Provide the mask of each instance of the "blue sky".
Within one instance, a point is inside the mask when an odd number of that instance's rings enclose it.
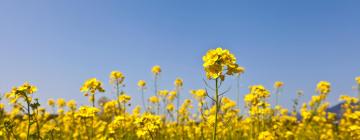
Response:
[[[239,64],[245,67],[246,71],[241,80],[241,95],[247,94],[249,85],[262,84],[271,90],[273,82],[279,80],[285,82],[284,91],[280,98],[282,106],[291,107],[291,101],[297,90],[303,90],[305,95],[301,101],[308,101],[313,94],[317,81],[326,80],[332,83],[333,90],[328,99],[333,104],[337,103],[340,94],[357,95],[352,88],[355,84],[354,78],[360,75],[359,55],[360,51],[360,10],[358,1],[314,1],[310,0],[296,1],[178,1],[140,1],[136,0],[122,1],[88,1],[82,0],[72,1],[68,0],[58,1],[0,1],[0,93],[8,92],[12,87],[28,81],[38,86],[39,90],[36,96],[41,98],[43,104],[49,98],[56,98],[75,99],[81,104],[88,104],[87,99],[83,97],[78,89],[87,78],[96,77],[103,81],[108,92],[102,95],[111,96],[111,87],[108,82],[108,75],[113,70],[122,71],[126,76],[126,86],[124,90],[133,97],[132,104],[140,104],[140,93],[136,86],[137,80],[144,79],[149,83],[147,94],[152,96],[152,76],[150,70],[153,65],[160,65],[163,70],[160,80],[160,89],[173,89],[173,80],[177,77],[182,77],[185,83],[182,96],[189,97],[188,89],[205,88],[202,80],[205,76],[202,69],[202,57],[208,49],[215,48],[221,46],[228,49],[237,56]],[[227,95],[235,100],[235,78],[227,78],[227,86],[233,88]]]

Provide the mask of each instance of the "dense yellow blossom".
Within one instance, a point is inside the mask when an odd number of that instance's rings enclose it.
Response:
[[[219,48],[215,48],[217,49],[212,49],[207,52],[205,56],[203,56],[203,66],[206,73],[207,78],[210,79],[215,79],[219,78],[224,81],[225,75],[223,72],[225,70],[227,75],[231,75],[244,72],[243,71],[243,68],[239,67],[237,63],[236,65],[236,59],[234,55],[227,50],[225,49]]]
[[[125,77],[122,72],[118,71],[112,71],[110,74],[109,79],[110,77],[110,83],[118,84],[122,84],[125,78]]]
[[[87,118],[90,117],[95,117],[96,113],[100,112],[100,110],[98,108],[86,106],[81,106],[75,116]]]
[[[95,94],[96,91],[101,92],[105,92],[105,90],[102,86],[102,82],[96,79],[97,78],[92,78],[88,80],[87,80],[80,89],[81,92],[89,92],[93,94]]]
[[[328,94],[329,93],[331,89],[330,90],[331,86],[330,88],[330,83],[326,81],[320,81],[317,85],[317,91],[321,94]]]
[[[151,70],[154,75],[159,75],[161,71],[161,67],[158,65],[156,65],[152,67],[152,70]]]
[[[159,103],[159,98],[156,96],[152,96],[149,98],[149,102],[154,103]]]
[[[64,107],[66,105],[66,101],[62,98],[58,98],[60,99],[57,99],[57,106],[60,108]]]
[[[358,77],[355,78],[355,79],[358,85],[360,85],[360,76]]]
[[[281,88],[284,84],[284,83],[280,81],[276,81],[274,84],[274,87],[277,88]]]
[[[176,78],[174,82],[175,87],[182,87],[183,85],[183,80],[180,78]]]
[[[55,104],[55,100],[53,99],[48,99],[48,105],[50,106],[54,106]]]
[[[146,82],[143,80],[139,80],[137,84],[139,88],[144,88],[146,86]]]
[[[124,94],[122,96],[121,94],[118,98],[119,102],[122,103],[127,103],[131,100],[131,96]]]

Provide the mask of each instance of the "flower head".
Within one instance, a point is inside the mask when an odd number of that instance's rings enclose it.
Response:
[[[32,98],[31,99],[31,94],[35,93],[37,90],[36,86],[31,85],[27,82],[24,83],[24,84],[18,87],[13,87],[11,91],[5,94],[5,97],[9,99],[10,101],[10,103],[15,103],[20,98],[24,99],[27,102],[31,102]]]
[[[321,94],[328,94],[331,90],[331,86],[329,82],[325,81],[320,81],[317,85],[317,86],[316,90]]]
[[[48,102],[47,102],[49,106],[52,106],[52,108],[55,104],[55,100],[53,99],[48,99]]]
[[[159,103],[159,98],[156,96],[152,96],[149,98],[149,102],[154,103]]]
[[[118,98],[119,102],[124,103],[126,103],[130,101],[131,100],[131,96],[124,94],[120,95]]]
[[[280,81],[276,81],[274,84],[274,88],[278,89],[282,87],[284,84],[284,83]]]
[[[151,70],[154,75],[159,75],[161,71],[161,67],[158,65],[156,65],[152,67],[152,70]]]
[[[274,140],[275,139],[273,135],[273,134],[268,131],[263,131],[265,132],[261,132],[259,135],[258,140]]]
[[[182,87],[183,85],[183,80],[180,78],[176,78],[174,82],[175,87]]]
[[[360,76],[359,76],[355,78],[356,81],[359,86],[360,84]]]
[[[78,109],[80,110],[74,115],[77,117],[82,117],[86,118],[91,117],[95,117],[96,113],[98,113],[100,110],[98,108],[86,106],[82,106]]]
[[[125,78],[125,77],[122,72],[118,71],[112,71],[110,74],[109,79],[110,77],[110,83],[121,84],[122,84]]]
[[[63,98],[59,98],[57,101],[57,104],[59,108],[61,108],[65,106],[66,102]]]
[[[145,88],[146,84],[147,83],[143,80],[139,80],[137,84],[139,88],[142,88],[140,89]]]
[[[172,104],[168,104],[166,107],[167,111],[171,112],[172,111],[173,111],[175,107],[174,104],[170,103]]]
[[[93,94],[95,94],[96,91],[101,92],[105,92],[104,88],[102,86],[102,82],[96,79],[97,78],[92,78],[88,80],[87,80],[80,89],[81,92],[85,92],[85,93],[89,92]],[[86,93],[85,95],[87,95]]]
[[[203,56],[203,62],[204,60],[203,66],[206,73],[207,78],[210,79],[215,79],[219,78],[224,81],[225,75],[222,71],[226,70],[226,75],[231,75],[239,73],[241,73],[245,70],[237,65],[239,64],[236,64],[236,59],[234,55],[229,52],[230,51],[225,49],[219,48],[215,49],[212,49],[207,52],[205,56]]]
[[[67,102],[67,105],[70,109],[75,110],[76,108],[76,101],[75,100],[71,100]]]

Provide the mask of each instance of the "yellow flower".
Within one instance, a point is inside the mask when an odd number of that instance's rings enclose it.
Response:
[[[76,108],[76,101],[75,100],[71,100],[67,102],[67,105],[70,109],[75,110]]]
[[[174,82],[175,87],[182,87],[183,85],[183,80],[180,78],[176,78]]]
[[[282,87],[284,84],[284,83],[280,81],[276,81],[274,84],[274,88],[278,88],[277,89]]]
[[[20,133],[19,137],[24,140],[27,138],[27,134],[25,132],[21,132],[23,133]]]
[[[258,140],[274,140],[275,139],[273,135],[273,134],[268,131],[263,131],[265,132],[261,132],[259,135]]]
[[[110,79],[110,83],[121,84],[122,84],[125,78],[125,77],[122,72],[118,71],[112,71],[109,77]]]
[[[177,96],[177,92],[175,91],[170,91],[169,94],[170,95],[166,98],[170,101],[173,101],[176,97]]]
[[[152,137],[160,128],[161,124],[161,120],[160,116],[157,116],[150,114],[147,113],[142,116],[138,118],[136,118],[134,123],[137,127],[136,133],[139,138],[143,138],[147,139]]]
[[[55,104],[55,100],[53,99],[48,99],[48,105],[53,107]]]
[[[206,90],[202,89],[197,89],[199,90],[190,90],[190,92],[194,97],[195,99],[200,100],[204,99],[207,93],[206,94]]]
[[[215,79],[219,78],[223,81],[225,77],[225,74],[223,74],[223,71],[226,70],[226,74],[229,75],[237,74],[245,72],[244,71],[244,69],[239,67],[236,63],[236,59],[234,55],[229,52],[230,51],[225,49],[219,48],[215,49],[212,49],[207,52],[205,56],[203,56],[203,66],[206,73],[207,78],[210,79]]]
[[[3,110],[5,105],[1,103],[0,104],[0,111]]]
[[[149,102],[154,103],[159,103],[159,98],[156,96],[152,96],[149,98]]]
[[[57,101],[57,104],[59,108],[61,108],[65,106],[66,102],[63,98],[59,98]]]
[[[169,92],[168,90],[161,90],[158,92],[158,96],[159,95],[162,97],[168,97],[166,96],[170,93]]]
[[[13,87],[11,91],[5,94],[5,97],[10,100],[10,103],[16,103],[20,97],[21,98],[24,99],[24,100],[29,103],[33,100],[32,99],[30,95],[37,91],[37,88],[35,86],[31,85],[27,82],[22,85],[18,87]]]
[[[161,67],[158,65],[156,65],[152,67],[152,73],[155,75],[159,75],[161,71]]]
[[[21,86],[17,88],[19,89],[16,89],[20,92],[24,92],[28,94],[31,94],[37,91],[37,87],[34,86],[29,84],[30,83],[26,82]]]
[[[175,107],[174,104],[168,104],[166,107],[166,108],[169,112],[173,111]]]
[[[146,86],[146,82],[143,80],[139,80],[137,84],[139,88],[144,88]]]
[[[96,91],[101,92],[105,92],[105,91],[102,86],[102,82],[96,79],[97,78],[92,78],[88,80],[87,80],[80,89],[81,92],[85,92],[85,93],[89,92],[93,94],[95,94]]]
[[[321,94],[328,94],[329,93],[331,89],[330,90],[331,87],[329,82],[325,81],[320,81],[317,85],[317,89],[316,90]]]
[[[119,102],[124,103],[126,103],[130,101],[131,100],[131,96],[124,94],[122,96],[121,94],[118,98]]]
[[[86,106],[82,106],[78,109],[80,110],[74,115],[77,117],[95,117],[96,113],[98,113],[100,110],[98,108]]]
[[[360,76],[359,76],[355,78],[356,81],[359,86],[360,84]]]

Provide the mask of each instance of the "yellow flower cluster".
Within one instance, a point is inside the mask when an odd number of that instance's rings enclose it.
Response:
[[[159,103],[159,98],[156,96],[152,96],[149,98],[149,102],[154,103]]]
[[[327,94],[331,91],[330,87],[330,83],[326,81],[320,81],[317,85],[317,91],[321,94]]]
[[[88,80],[87,80],[80,89],[81,92],[85,92],[85,96],[89,95],[86,93],[89,92],[92,94],[95,94],[96,91],[101,92],[105,92],[105,90],[102,86],[102,82],[96,79],[96,78],[92,78]]]
[[[137,85],[138,85],[139,88],[144,88],[146,86],[146,82],[143,80],[139,80]]]
[[[131,100],[131,96],[124,94],[123,94],[119,96],[118,99],[120,103],[127,103]]]
[[[152,67],[152,70],[151,70],[154,75],[159,75],[161,71],[161,67],[158,65],[156,65]]]
[[[284,84],[284,83],[280,81],[276,81],[274,84],[274,88],[281,88]]]
[[[182,87],[183,85],[183,80],[180,78],[176,78],[174,82],[175,87]]]
[[[264,86],[260,85],[253,85],[255,86],[250,86],[250,93],[246,95],[244,99],[246,103],[251,106],[262,105],[264,104],[263,99],[269,97],[270,95],[270,93]]]
[[[80,110],[74,115],[77,117],[89,118],[90,117],[95,117],[96,113],[100,112],[100,110],[98,108],[86,106],[82,106],[78,109]]]
[[[6,93],[5,96],[5,97],[9,99],[11,103],[12,103],[16,102],[19,98],[23,98],[25,101],[30,102],[31,102],[32,99],[31,94],[35,93],[37,91],[37,87],[29,84],[28,82],[27,82],[22,85],[18,87],[14,87],[11,91],[11,92]]]
[[[118,71],[112,71],[110,74],[109,79],[110,77],[110,83],[118,84],[122,84],[125,78],[125,77],[122,72]]]
[[[358,77],[355,78],[355,79],[358,85],[360,85],[360,76]]]
[[[229,52],[230,51],[225,49],[219,48],[215,48],[217,49],[212,49],[207,52],[205,56],[203,56],[203,62],[204,60],[203,66],[206,73],[207,78],[210,79],[215,79],[219,78],[224,81],[225,75],[222,71],[226,70],[226,75],[231,75],[239,73],[242,73],[244,69],[238,66],[238,64],[236,64],[236,59],[234,55]]]
[[[157,116],[150,114],[147,113],[136,119],[134,123],[137,127],[136,135],[141,138],[148,139],[154,139],[155,136],[157,131],[160,129],[161,122],[161,118],[158,116]]]

